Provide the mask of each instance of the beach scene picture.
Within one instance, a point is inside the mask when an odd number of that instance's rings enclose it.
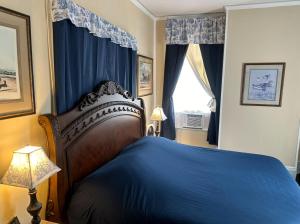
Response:
[[[248,100],[256,100],[275,101],[276,99],[277,84],[278,74],[278,70],[276,69],[250,69],[249,83],[248,96]]]
[[[0,25],[0,101],[15,100],[21,99],[20,82],[19,78],[18,63],[17,30],[13,28]]]
[[[152,68],[152,64],[145,62],[141,61],[140,64],[140,88],[143,89],[151,89],[152,85]]]

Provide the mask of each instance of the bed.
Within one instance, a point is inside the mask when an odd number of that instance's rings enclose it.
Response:
[[[95,224],[110,223],[114,224],[125,223],[188,223],[218,224],[247,223],[264,224],[268,223],[277,224],[292,224],[300,223],[300,189],[280,161],[271,157],[251,154],[201,148],[184,145],[162,138],[145,136],[145,124],[144,105],[142,99],[132,98],[129,93],[116,83],[109,81],[98,86],[94,92],[88,94],[70,111],[59,116],[43,115],[39,117],[39,122],[44,128],[46,132],[50,157],[63,170],[50,179],[49,196],[46,211],[46,218],[51,221],[76,224],[90,223]]]

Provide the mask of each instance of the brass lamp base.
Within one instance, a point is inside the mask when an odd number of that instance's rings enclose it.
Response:
[[[37,199],[36,194],[37,192],[35,188],[31,189],[29,189],[30,201],[30,203],[28,207],[27,208],[28,213],[33,217],[31,221],[32,224],[39,224],[41,221],[41,217],[40,219],[39,213],[42,207],[42,205]]]

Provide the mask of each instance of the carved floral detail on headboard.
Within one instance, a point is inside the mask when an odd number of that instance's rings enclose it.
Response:
[[[64,139],[63,142],[66,147],[69,145],[77,138],[88,129],[98,122],[99,122],[105,118],[105,117],[109,116],[114,113],[119,113],[128,114],[141,118],[141,113],[140,108],[136,105],[132,103],[128,102],[126,102],[122,105],[118,104],[118,105],[111,104],[111,106],[107,105],[106,109],[101,107],[103,106],[99,106],[90,111],[83,116],[79,119],[73,124],[69,126],[66,129],[65,128],[61,134],[62,138]]]
[[[119,94],[123,96],[124,98],[134,100],[129,92],[125,90],[118,84],[112,81],[107,81],[107,82],[103,84],[98,86],[95,91],[85,96],[79,105],[79,110],[82,111],[86,110],[89,106],[91,106],[96,103],[101,96],[106,95],[110,95]]]

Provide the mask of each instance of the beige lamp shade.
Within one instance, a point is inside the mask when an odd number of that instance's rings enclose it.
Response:
[[[50,177],[61,170],[51,161],[49,159],[44,151],[41,147],[33,146],[27,146],[23,148],[14,152],[12,160],[10,165],[8,169],[0,182],[3,184],[27,188],[32,189],[36,187],[36,186]]]
[[[156,107],[153,111],[150,119],[154,121],[163,121],[167,119],[166,115],[164,113],[162,108],[160,107]]]

